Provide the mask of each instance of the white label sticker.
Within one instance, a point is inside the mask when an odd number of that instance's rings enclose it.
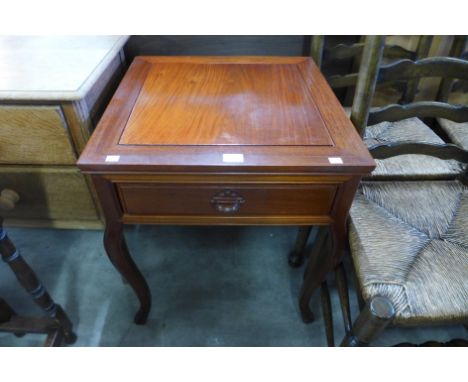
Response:
[[[106,162],[118,162],[120,158],[120,156],[118,155],[107,155],[105,161]]]
[[[328,159],[330,164],[343,164],[343,161],[341,157],[329,157]]]
[[[243,163],[244,161],[244,155],[242,154],[223,154],[223,162],[232,163]]]

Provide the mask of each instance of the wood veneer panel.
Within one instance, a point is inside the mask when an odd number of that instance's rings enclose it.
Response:
[[[333,143],[318,111],[311,98],[309,90],[295,64],[237,64],[233,63],[207,64],[192,64],[188,63],[172,64],[156,63],[152,65],[119,144],[148,145],[321,145],[331,146]]]

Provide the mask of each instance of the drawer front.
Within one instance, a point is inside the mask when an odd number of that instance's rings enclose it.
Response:
[[[258,185],[252,184],[218,185],[184,184],[131,184],[123,183],[117,185],[124,212],[131,215],[187,216],[238,216],[242,217],[255,216],[329,216],[332,207],[337,185],[312,185],[264,184]]]
[[[0,106],[0,163],[21,164],[73,164],[77,161],[61,109],[57,106]]]
[[[83,176],[76,170],[71,168],[66,170],[49,169],[37,170],[16,170],[0,169],[0,191],[10,189],[16,192],[20,198],[12,210],[0,209],[0,215],[6,218],[17,219],[77,220],[92,220],[99,219],[87,184]]]

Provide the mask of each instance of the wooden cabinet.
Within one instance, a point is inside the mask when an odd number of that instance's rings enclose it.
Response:
[[[102,228],[102,217],[93,186],[87,176],[82,175],[75,166],[76,161],[126,70],[123,49],[127,37],[118,36],[46,37],[9,37],[0,37],[2,70],[0,85],[0,190],[12,190],[20,197],[13,207],[0,210],[1,215],[5,217],[5,225],[68,228]]]

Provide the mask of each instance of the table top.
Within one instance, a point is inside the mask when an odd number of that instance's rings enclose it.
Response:
[[[229,63],[221,65],[207,62],[206,64],[176,63],[164,63],[151,66],[119,144],[146,145],[333,145],[329,134],[302,78],[301,74],[294,65],[280,64],[247,64]]]
[[[78,163],[79,167],[86,172],[140,171],[145,172],[172,171],[300,171],[369,173],[374,166],[374,162],[332,91],[311,59],[304,57],[137,57],[130,67],[87,146]]]
[[[83,97],[122,48],[129,36],[0,36],[0,100],[77,100]]]

